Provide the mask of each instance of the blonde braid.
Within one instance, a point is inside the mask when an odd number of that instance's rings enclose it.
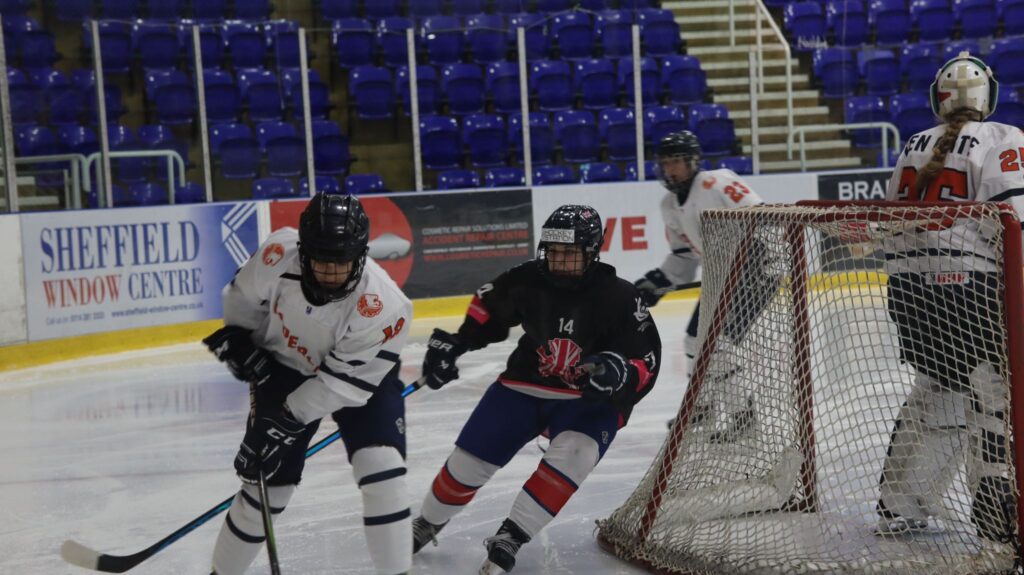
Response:
[[[915,186],[919,197],[923,197],[924,192],[944,167],[947,154],[952,150],[963,126],[970,121],[981,121],[981,113],[971,108],[961,107],[949,112],[944,118],[946,129],[933,148],[932,157],[924,167],[918,173]]]

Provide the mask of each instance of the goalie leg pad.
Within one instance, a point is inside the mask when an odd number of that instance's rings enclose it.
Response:
[[[242,575],[262,549],[265,540],[258,486],[245,484],[236,496],[229,509],[216,542],[212,562],[213,571],[219,575]],[[284,510],[295,490],[295,485],[268,486],[267,490],[272,514],[276,516]]]
[[[968,479],[973,495],[971,518],[979,535],[987,539],[1003,542],[1011,541],[1016,521],[1016,512],[1009,480],[1007,463],[1008,451],[1005,413],[1007,402],[1005,381],[990,363],[983,363],[972,371],[969,378],[973,395],[972,408],[968,412],[968,423],[970,434],[968,464]]]
[[[387,445],[361,448],[352,455],[353,474],[362,494],[364,527],[368,550],[377,572],[386,575],[408,572],[412,567],[412,527],[408,493],[406,483],[406,469],[404,459],[396,448]]]
[[[441,525],[447,522],[472,500],[476,493],[493,475],[501,467],[486,462],[472,455],[460,447],[456,447],[436,477],[421,509],[421,515],[429,522],[436,525]]]
[[[509,518],[532,538],[555,517],[598,463],[600,456],[600,449],[597,441],[585,434],[575,431],[564,431],[552,439],[550,446],[533,475],[527,480],[513,505]]]
[[[878,509],[884,520],[902,516],[908,520],[924,521],[928,516],[938,514],[941,508],[941,498],[952,482],[962,450],[962,436],[966,428],[966,416],[964,396],[953,392],[929,376],[918,373],[915,378],[914,386],[907,400],[901,408],[892,434],[880,481],[880,498]]]

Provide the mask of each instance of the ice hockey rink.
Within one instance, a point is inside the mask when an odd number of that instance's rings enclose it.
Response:
[[[249,394],[198,342],[0,373],[0,505],[4,519],[0,532],[0,572],[30,575],[76,574],[89,572],[62,562],[60,544],[68,537],[107,554],[128,555],[152,545],[235,492],[239,484],[230,464],[242,435]],[[519,554],[515,574],[595,573],[620,574],[643,572],[599,550],[594,537],[595,520],[604,518],[628,496],[651,463],[667,432],[665,421],[674,416],[685,390],[685,360],[681,341],[694,301],[664,301],[653,311],[663,339],[663,367],[657,387],[637,408],[605,457],[558,517]],[[275,526],[283,574],[374,573],[363,540],[360,496],[339,441],[309,459],[300,488]],[[512,339],[463,356],[460,361],[461,379],[438,391],[423,388],[407,398],[409,484],[414,514],[472,408],[501,369],[516,340]],[[470,505],[440,534],[438,547],[428,546],[414,558],[414,572],[422,574],[474,574],[485,556],[482,540],[493,534],[543,454],[537,444],[528,445],[484,487]],[[131,571],[142,574],[205,574],[222,516],[216,517]],[[439,326],[454,330],[461,318],[415,320],[403,358],[403,380],[415,381],[431,328]],[[266,555],[262,553],[248,573],[270,573]],[[322,425],[318,438],[336,431],[332,422]]]

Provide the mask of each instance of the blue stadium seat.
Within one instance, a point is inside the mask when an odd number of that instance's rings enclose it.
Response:
[[[641,72],[641,87],[642,101],[645,106],[657,104],[660,88],[660,73],[656,59],[652,57],[642,57],[640,62]],[[630,57],[618,60],[618,76],[620,85],[626,94],[628,104],[632,104],[634,100],[633,61]]]
[[[506,124],[502,117],[494,114],[470,114],[463,119],[462,134],[462,146],[468,150],[469,163],[475,167],[494,167],[504,165],[508,149]]]
[[[658,143],[666,135],[686,129],[688,125],[686,115],[681,108],[674,106],[652,106],[644,109],[645,139],[650,143]]]
[[[963,40],[950,41],[943,46],[943,62],[947,61],[959,55],[960,51],[967,51],[974,55],[979,55],[982,53],[980,43],[976,40],[967,39]]]
[[[85,123],[94,125],[98,122],[96,104],[94,74],[91,70],[74,70],[71,76],[72,85],[78,87],[82,93],[85,106]],[[123,103],[120,87],[112,83],[105,83],[105,92],[107,122],[115,122],[118,118],[126,113],[126,109]]]
[[[214,69],[203,71],[207,120],[211,123],[233,122],[238,120],[241,108],[241,97],[239,89],[228,71]]]
[[[253,179],[258,175],[260,166],[260,153],[258,144],[249,127],[243,124],[231,123],[214,125],[210,131],[210,143],[213,154],[221,159],[221,175],[227,179]]]
[[[927,93],[923,91],[903,94],[898,94],[892,97],[889,108],[892,123],[896,125],[902,141],[906,141],[912,135],[935,126],[937,122],[931,109]]]
[[[953,0],[953,10],[955,18],[960,24],[962,38],[977,38],[993,37],[997,24],[995,0]]]
[[[456,169],[442,172],[438,174],[437,183],[437,188],[443,190],[474,188],[480,187],[479,177],[475,171],[466,169]]]
[[[151,150],[171,150],[177,152],[187,167],[189,163],[189,146],[188,142],[178,139],[167,125],[141,125],[136,132],[140,148]],[[148,160],[147,165],[150,170],[155,170],[157,174],[166,174],[166,160],[162,158]]]
[[[882,98],[877,96],[855,96],[847,99],[845,103],[845,119],[846,123],[869,122],[889,122],[891,118]],[[861,147],[878,147],[881,142],[881,131],[877,128],[850,130],[850,139],[854,146]]]
[[[576,110],[566,110],[555,114],[554,119],[555,134],[556,140],[562,145],[562,157],[565,162],[572,163],[589,163],[597,160],[600,152],[600,139],[596,123],[593,115],[590,111]]]
[[[379,19],[401,15],[400,0],[373,0],[363,3],[366,18]]]
[[[204,203],[206,200],[205,189],[201,184],[190,182],[184,182],[175,192],[175,204],[181,204]]]
[[[191,9],[191,17],[197,21],[214,22],[224,20],[228,14],[228,0],[194,0],[190,3]]]
[[[27,157],[56,154],[59,150],[58,143],[52,131],[49,127],[31,125],[33,126],[19,126],[15,128],[14,133],[16,155],[19,157]]]
[[[168,203],[168,195],[166,190],[161,184],[149,182],[137,182],[130,185],[128,189],[128,202],[120,205],[129,206],[145,206],[162,205]]]
[[[355,109],[358,116],[364,119],[381,119],[392,118],[394,111],[394,99],[395,89],[391,74],[387,68],[372,66],[358,66],[349,71],[349,89],[351,98],[355,100]]]
[[[753,161],[751,157],[747,156],[731,156],[718,159],[716,166],[717,169],[728,169],[740,175],[748,175],[753,173]]]
[[[531,112],[529,116],[530,128],[530,142],[531,160],[534,165],[543,165],[550,164],[553,160],[554,149],[555,145],[554,134],[548,114],[541,112]],[[518,161],[523,162],[522,145],[522,125],[521,114],[517,113],[508,114],[509,146],[515,152]]]
[[[189,124],[194,120],[196,111],[195,98],[195,89],[184,73],[178,70],[150,70],[146,75],[146,87],[147,95],[159,123],[170,125],[180,125]]]
[[[478,64],[455,63],[443,66],[441,72],[441,91],[447,95],[449,113],[457,115],[462,115],[479,113],[483,111],[485,102],[483,73],[481,68]]]
[[[84,2],[81,0],[54,0],[53,12],[56,16],[58,21],[63,22],[71,22],[75,23],[82,22],[90,18],[96,14],[94,2]]]
[[[112,158],[111,163],[112,169],[116,178],[125,183],[133,183],[145,181],[147,176],[146,169],[146,161],[141,158]],[[107,131],[109,148],[113,151],[135,151],[140,148],[134,135],[128,127],[114,124],[110,124]]]
[[[29,77],[42,92],[46,103],[48,123],[55,126],[77,124],[84,108],[83,95],[79,89],[73,86],[67,76],[61,72],[50,68],[36,70],[34,75],[30,70]]]
[[[331,41],[339,66],[345,69],[372,64],[374,49],[374,33],[369,21],[358,18],[345,18],[332,22]],[[402,46],[406,45],[404,34],[401,38]]]
[[[17,45],[17,56],[21,67],[27,70],[47,68],[60,59],[60,55],[56,49],[54,37],[50,32],[41,29],[23,31],[16,36],[15,41]]]
[[[296,127],[292,124],[280,121],[267,121],[256,124],[256,138],[261,152],[266,153],[269,142],[275,139],[287,137],[297,137],[298,133]]]
[[[1004,28],[1003,32],[1005,36],[1024,34],[1024,0],[996,0],[998,18],[1002,23]]]
[[[141,13],[138,6],[140,2],[137,0],[102,0],[100,3],[100,17],[105,19],[124,20],[131,20],[137,18]]]
[[[818,45],[825,39],[826,31],[826,23],[824,13],[820,2],[802,1],[787,4],[784,10],[784,27],[798,49],[804,49],[808,47]]]
[[[919,44],[909,43],[900,48],[900,67],[902,76],[906,79],[908,90],[915,91],[928,90],[930,85],[934,80],[935,74],[942,64],[941,51],[937,44],[923,43]]]
[[[61,126],[58,130],[58,140],[60,147],[69,153],[76,154],[88,155],[99,151],[100,147],[96,133],[91,127],[74,125]]]
[[[732,120],[728,118],[727,108],[719,104],[695,104],[689,108],[689,129],[699,138],[704,156],[714,156],[731,154],[735,145],[735,132]]]
[[[615,106],[619,93],[617,76],[614,61],[607,59],[588,59],[575,61],[573,78],[575,90],[581,94],[582,105],[584,109],[598,110]]]
[[[493,9],[496,13],[508,15],[527,12],[530,2],[527,0],[493,0]]]
[[[291,177],[297,177],[306,171],[307,163],[304,139],[294,136],[284,136],[270,139],[266,144],[267,160],[267,171],[270,176]]]
[[[674,15],[671,11],[663,9],[639,9],[636,14],[636,20],[640,27],[641,45],[645,55],[658,57],[678,54],[681,43],[680,30]]]
[[[352,162],[348,140],[342,133],[339,125],[329,120],[317,119],[312,121],[312,129],[314,164],[317,174],[342,175],[347,173]]]
[[[554,165],[542,166],[534,168],[533,181],[533,185],[538,186],[566,184],[570,184],[577,183],[575,175],[572,168],[568,166]]]
[[[571,9],[574,3],[573,0],[537,0],[536,5],[536,9],[541,12],[553,13],[566,11]]]
[[[453,64],[461,61],[464,48],[464,37],[461,23],[457,17],[449,16],[435,16],[423,20],[421,35],[426,46],[428,62],[432,64]]]
[[[706,73],[701,69],[699,60],[695,56],[681,55],[664,56],[661,65],[661,86],[663,91],[667,92],[669,103],[676,105],[687,105],[704,101],[707,91]]]
[[[953,13],[949,4],[949,0],[911,0],[910,5],[911,22],[919,30],[919,40],[924,41],[941,41],[951,39],[954,23]]]
[[[417,65],[417,90],[419,114],[436,114],[440,112],[440,104],[441,96],[440,85],[435,67],[427,65]],[[409,73],[408,66],[398,66],[396,70],[396,89],[401,99],[405,115],[411,116],[411,93],[409,89]]]
[[[222,36],[218,29],[208,24],[200,24],[200,48],[203,69],[212,69],[220,67],[224,59],[224,45]],[[194,68],[194,48],[192,34],[192,27],[196,22],[189,20],[181,20],[178,30],[179,36],[179,43],[184,46],[187,57],[187,65]]]
[[[11,109],[11,118],[14,125],[31,125],[39,123],[43,115],[43,104],[38,86],[29,81],[20,70],[8,69],[9,92]]]
[[[657,0],[620,0],[619,4],[621,9],[632,10],[638,10],[652,8],[657,2]]]
[[[582,12],[562,12],[555,15],[550,24],[550,33],[557,43],[561,59],[582,59],[591,57],[595,43],[595,30],[589,14]]]
[[[377,42],[380,47],[385,65],[392,66],[408,66],[408,44],[405,31],[414,27],[411,19],[399,16],[380,19],[376,32]],[[360,44],[359,49],[363,49]]]
[[[531,63],[529,84],[531,89],[536,96],[538,109],[542,111],[558,111],[570,109],[573,105],[574,95],[569,65],[566,61],[556,60],[539,60]]]
[[[598,128],[601,141],[607,145],[608,159],[614,161],[632,161],[636,159],[636,127],[634,111],[628,108],[608,108],[598,113]]]
[[[435,16],[442,14],[441,0],[416,0],[408,3],[408,13],[410,17],[417,18],[423,18]]]
[[[317,174],[315,179],[316,185],[316,192],[327,194],[343,194],[342,187],[335,177]],[[300,195],[304,197],[311,196],[307,177],[300,178]]]
[[[645,181],[657,180],[658,178],[655,171],[656,163],[649,160],[644,162],[645,172]],[[635,163],[631,163],[626,166],[625,175],[626,181],[637,181],[638,177],[637,165]]]
[[[148,2],[148,15],[147,19],[151,21],[158,21],[168,23],[176,23],[180,21],[184,13],[185,0],[163,0],[159,2]]]
[[[453,14],[462,16],[466,16],[484,13],[484,0],[451,0],[451,9]]]
[[[623,175],[621,170],[616,164],[604,162],[594,162],[580,165],[580,183],[618,182],[623,180]]]
[[[279,69],[300,67],[300,50],[298,34],[298,22],[284,19],[276,19],[265,22],[263,26],[265,41],[276,65]],[[249,0],[244,3],[248,5]]]
[[[423,164],[425,168],[433,170],[440,170],[457,168],[461,166],[461,139],[459,127],[457,120],[451,117],[430,115],[422,115],[420,119],[420,136]]]
[[[507,31],[504,19],[501,15],[489,14],[479,14],[466,18],[466,38],[473,62],[483,64],[504,61],[508,47],[507,40]]]
[[[903,44],[911,25],[910,16],[905,0],[871,0],[868,12],[869,22],[874,26],[877,44]]]
[[[516,167],[498,167],[489,169],[485,173],[485,186],[489,188],[506,187],[513,187],[525,185],[525,176],[522,168]]]
[[[998,39],[992,42],[988,63],[996,71],[998,79],[1002,85],[1015,88],[1024,87],[1024,38],[1015,37]]]
[[[518,64],[513,62],[496,62],[488,65],[485,74],[485,92],[493,100],[495,112],[504,113],[519,111],[521,107]]]
[[[987,120],[999,122],[1018,127],[1024,126],[1024,104],[1016,91],[1005,89],[999,91],[999,97],[996,110]]]
[[[372,193],[380,193],[388,191],[381,176],[377,174],[356,174],[345,177],[344,189],[345,193],[353,195]]]
[[[901,80],[899,64],[892,51],[884,48],[878,49],[862,49],[857,52],[858,67],[861,75],[865,80],[866,86],[867,95],[892,95],[899,91]]]
[[[614,58],[626,57],[632,55],[632,34],[631,29],[633,22],[632,14],[628,11],[612,10],[605,10],[598,13],[595,24],[598,37],[603,50],[603,57]]]
[[[859,46],[865,43],[869,35],[870,29],[867,12],[863,0],[829,0],[826,4],[825,14],[827,28],[835,38],[835,44],[839,46]]]
[[[311,78],[308,83],[309,97],[309,108],[312,118],[317,119],[327,119],[330,109],[334,107],[330,102],[330,90],[326,83]],[[291,104],[297,118],[303,117],[303,103],[301,86],[297,86],[291,92]],[[315,72],[313,69],[309,72]]]
[[[291,181],[285,178],[279,177],[268,177],[254,180],[252,184],[251,197],[256,200],[290,198],[297,197]]]
[[[350,18],[357,17],[360,3],[359,0],[320,0],[320,14],[323,19],[327,21],[333,21],[345,18]]]
[[[854,52],[843,48],[822,48],[815,51],[812,59],[815,76],[819,79],[822,85],[822,96],[826,98],[843,98],[856,93],[859,81],[859,75]]]
[[[235,69],[255,69],[262,68],[267,60],[268,48],[265,38],[259,25],[243,21],[231,20],[224,22],[222,35],[232,64]],[[202,4],[209,0],[203,0]]]
[[[514,14],[509,17],[509,43],[514,47],[517,42],[517,28],[521,27],[525,28],[525,42],[528,61],[543,59],[550,57],[551,45],[550,38],[547,33],[547,19],[540,13],[524,13],[522,14]]]
[[[133,42],[140,55],[140,59],[143,69],[172,69],[176,67],[181,53],[181,45],[179,32],[167,24],[139,21],[133,27]],[[188,39],[191,43],[191,35]]]
[[[129,25],[122,22],[100,21],[98,25],[101,49],[101,57],[105,73],[120,74],[126,74],[131,70],[132,56],[133,56],[131,30]],[[85,23],[85,34],[82,39],[88,38],[87,49],[91,50],[91,32],[88,27],[88,23]]]
[[[236,0],[234,3],[234,17],[238,19],[247,20],[266,20],[269,16],[271,11],[270,0]]]
[[[281,120],[283,116],[283,103],[281,87],[275,74],[269,70],[255,69],[239,71],[237,76],[242,101],[248,105],[249,119],[254,122]]]

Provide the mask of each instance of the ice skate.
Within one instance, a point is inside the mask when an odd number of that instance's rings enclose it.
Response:
[[[413,519],[413,553],[416,553],[429,542],[433,542],[434,546],[438,546],[436,536],[447,523],[447,522],[439,525],[433,524],[424,519],[421,515]]]
[[[522,545],[528,542],[530,538],[519,526],[509,519],[505,519],[495,536],[485,539],[484,544],[488,552],[488,556],[479,570],[479,575],[496,575],[511,571],[514,567],[516,554]]]

